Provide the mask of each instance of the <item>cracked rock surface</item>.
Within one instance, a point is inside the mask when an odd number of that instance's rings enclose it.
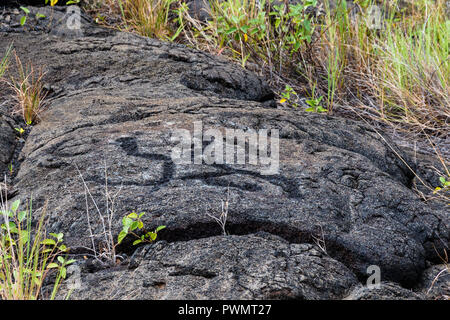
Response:
[[[302,299],[338,299],[348,297],[351,290],[366,281],[368,265],[380,266],[382,280],[393,284],[387,292],[407,290],[418,287],[422,275],[428,266],[440,263],[435,251],[448,247],[449,216],[444,207],[432,208],[418,198],[411,188],[414,176],[398,155],[414,168],[408,157],[393,142],[367,127],[351,120],[276,108],[270,88],[260,77],[218,57],[180,46],[94,26],[87,17],[82,19],[82,28],[77,30],[65,29],[63,8],[56,8],[48,18],[34,21],[31,16],[26,28],[16,24],[21,15],[3,9],[2,17],[10,16],[9,23],[0,21],[0,54],[12,43],[22,60],[44,67],[48,106],[37,125],[33,126],[19,157],[20,168],[13,182],[22,199],[33,197],[33,207],[38,208],[48,201],[49,232],[64,232],[67,245],[75,252],[84,253],[91,246],[86,211],[85,189],[79,171],[101,212],[106,212],[105,193],[105,168],[106,164],[108,192],[115,195],[115,218],[111,227],[116,237],[121,229],[121,217],[132,211],[145,211],[144,222],[149,231],[159,225],[168,226],[158,235],[162,242],[138,249],[129,266],[94,272],[83,271],[83,286],[72,297],[101,299],[124,298],[160,299],[170,298],[233,299],[289,298]],[[186,129],[192,132],[197,121],[202,121],[204,129],[279,129],[279,173],[265,176],[258,165],[220,164],[177,164],[172,161],[171,154],[176,143],[171,139],[175,129]],[[220,228],[206,213],[218,215],[229,191],[229,210],[226,231],[232,235],[224,237]],[[89,197],[88,206],[93,233],[100,234],[102,229],[93,201]],[[134,253],[131,243],[125,242],[120,249],[129,254]],[[99,236],[94,239],[99,247],[103,238]],[[323,239],[321,250],[317,245],[317,239]],[[0,121],[0,136],[5,132]],[[8,98],[0,91],[0,99]]]
[[[281,238],[263,233],[239,236],[218,236],[182,242],[168,243],[164,241],[138,249],[134,256],[130,265],[131,269],[98,272],[89,274],[84,278],[80,289],[75,291],[71,299],[103,299],[108,296],[117,299],[273,299],[335,299],[340,297],[352,286],[357,284],[356,278],[350,270],[337,261],[321,253],[309,244],[290,244]]]

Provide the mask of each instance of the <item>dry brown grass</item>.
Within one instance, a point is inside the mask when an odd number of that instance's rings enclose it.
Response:
[[[14,96],[18,103],[15,112],[21,114],[26,124],[30,125],[38,121],[40,112],[42,111],[45,104],[45,100],[46,94],[43,89],[43,78],[45,74],[41,68],[36,68],[30,63],[24,66],[17,54],[15,54],[16,64],[18,73],[18,77],[12,77],[9,83],[15,94]]]

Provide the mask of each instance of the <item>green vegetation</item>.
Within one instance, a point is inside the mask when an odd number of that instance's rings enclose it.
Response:
[[[20,23],[22,26],[25,25],[26,22],[28,18],[28,16],[30,12],[30,10],[28,8],[24,7],[20,7],[20,8],[25,14],[25,15],[21,17],[20,22]]]
[[[287,84],[300,94],[322,100],[327,105],[320,110],[337,114],[347,108],[365,117],[417,132],[425,130],[431,135],[444,132],[449,118],[449,46],[450,22],[446,13],[446,4],[444,0],[420,0],[402,7],[398,1],[379,1],[363,0],[355,1],[357,14],[348,7],[346,1],[337,0],[335,8],[331,8],[329,1],[324,1],[323,12],[319,11],[319,2],[315,0],[306,0],[297,4],[267,0],[231,0],[227,1],[209,0],[210,20],[199,21],[182,1],[168,0],[96,0],[88,8],[98,13],[107,7],[110,14],[115,11],[122,21],[118,27],[147,36],[184,43],[193,47],[229,57],[245,67],[249,62],[259,66],[260,72],[266,73],[273,86],[281,93]],[[380,9],[378,25],[369,23],[375,13],[374,4]],[[315,89],[317,97],[311,95]]]
[[[127,29],[132,29],[142,35],[150,37],[154,37],[166,40],[172,39],[176,31],[173,31],[170,25],[169,13],[171,12],[171,6],[176,0],[157,0],[153,1],[141,0],[118,0],[121,15]]]
[[[306,109],[305,110],[305,111],[310,112],[327,112],[327,109],[320,105],[321,101],[323,98],[323,96],[319,97],[321,98],[315,99],[310,99],[306,100],[306,102],[310,107]]]
[[[144,242],[150,243],[156,240],[158,232],[167,227],[165,226],[160,226],[155,229],[155,231],[150,231],[145,233],[141,235],[136,235],[135,231],[144,229],[144,224],[141,219],[145,212],[138,213],[133,212],[123,217],[122,222],[123,227],[121,231],[118,236],[117,244],[120,244],[129,233],[137,238],[133,243],[134,246],[140,243],[146,243]]]
[[[450,193],[450,177],[447,178],[449,179],[448,181],[445,177],[441,176],[439,180],[441,185],[439,188],[439,186],[435,188],[434,193],[440,193],[438,194],[446,193]]]
[[[299,98],[297,94],[291,86],[287,84],[285,87],[284,92],[283,90],[280,94],[282,98],[279,102],[283,104],[283,103],[287,103],[286,102],[295,107],[298,107],[298,103],[297,102]]]
[[[43,90],[43,84],[42,80],[45,74],[41,69],[36,69],[30,64],[24,66],[18,56],[16,54],[16,63],[18,71],[18,78],[11,78],[10,85],[15,93],[15,97],[18,103],[16,112],[21,114],[26,124],[30,125],[34,123],[38,120],[39,114],[44,105],[44,100],[46,95]]]
[[[150,243],[156,240],[158,232],[167,227],[163,226],[157,227],[155,231],[145,231],[144,224],[141,218],[145,215],[145,212],[137,213],[133,212],[127,215],[122,218],[122,229],[118,236],[116,241],[113,235],[115,232],[113,226],[116,216],[115,206],[116,198],[120,192],[120,188],[115,194],[110,190],[108,184],[108,174],[107,167],[105,162],[104,172],[105,176],[105,186],[104,190],[106,210],[105,212],[101,211],[97,202],[90,191],[79,168],[75,165],[84,187],[86,204],[90,198],[96,209],[103,233],[95,235],[91,223],[93,218],[90,213],[88,205],[86,209],[88,231],[91,239],[92,249],[94,258],[101,262],[105,262],[111,266],[120,262],[124,258],[116,252],[116,248],[128,235],[132,235],[137,239],[132,243],[135,245],[142,243]],[[94,239],[97,236],[103,237],[100,248],[95,244]]]
[[[9,208],[7,203],[2,203],[1,214],[3,221],[0,228],[0,299],[5,300],[35,300],[41,298],[47,298],[54,299],[62,281],[66,276],[66,267],[75,261],[67,260],[62,256],[68,249],[63,243],[63,234],[49,233],[50,238],[46,238],[46,230],[45,207],[36,226],[32,226],[32,208],[31,201],[26,209],[20,209],[20,200],[15,200]],[[57,270],[53,287],[50,297],[43,297],[42,289],[45,279],[49,276],[52,269]]]
[[[431,133],[445,132],[450,112],[448,108],[449,102],[449,81],[450,77],[449,50],[450,21],[446,15],[445,1],[439,0],[435,1],[422,0],[414,2],[410,7],[399,10],[385,1],[382,6],[387,16],[380,22],[379,29],[372,29],[364,15],[357,16],[355,21],[351,21],[344,1],[339,7],[336,14],[340,17],[335,28],[328,29],[328,36],[336,53],[328,70],[331,92],[335,91],[340,101],[345,101],[347,93],[355,99],[354,107],[363,111],[368,111],[380,120],[393,125],[400,124],[406,129],[418,131],[426,130]],[[368,12],[372,1],[360,1],[363,12]]]
[[[182,0],[91,0],[87,8],[96,18],[97,23],[110,24],[110,17],[119,18],[112,25],[118,29],[168,41],[173,41],[217,55],[222,55],[246,68],[251,68],[264,75],[277,91],[279,104],[317,113],[356,115],[367,122],[378,122],[414,134],[418,139],[429,140],[446,172],[440,173],[439,186],[434,187],[434,194],[450,202],[450,175],[446,165],[449,161],[442,157],[430,138],[448,135],[450,85],[449,44],[450,26],[447,3],[443,0],[418,0],[400,7],[400,1],[354,0],[355,8],[349,8],[345,0],[337,0],[332,7],[329,1],[309,0],[291,4],[287,1],[263,0],[209,0],[209,20],[200,20]],[[0,233],[0,299],[24,299],[55,298],[62,281],[66,278],[67,266],[75,261],[62,256],[68,252],[61,233],[50,233],[47,238],[45,206],[36,227],[32,225],[32,212],[31,201],[26,209],[19,209],[21,201],[17,200],[10,205],[2,202]],[[117,262],[116,247],[130,235],[134,237],[133,245],[152,243],[166,226],[159,226],[153,231],[146,231],[142,219],[146,212],[128,214],[122,218],[122,229],[116,240],[113,229],[115,195],[111,195],[105,183],[106,214],[102,214],[83,179],[87,202],[89,194],[99,215],[105,247],[97,251],[88,211],[87,216],[94,258]],[[24,65],[16,54],[17,76],[10,79],[18,104],[16,112],[21,114],[26,125],[33,125],[37,120],[44,105],[43,70],[34,68],[31,64]],[[228,198],[222,204],[220,215],[206,214],[218,223],[225,236],[228,211]],[[0,77],[4,77],[12,50],[11,44],[0,61]],[[48,276],[56,277],[48,298],[44,296],[43,284]],[[19,22],[25,26],[30,11],[25,7],[21,7],[24,15]],[[326,254],[326,249],[323,235],[314,239]],[[21,137],[25,132],[25,128],[14,128]],[[45,4],[56,5],[59,0],[45,0]],[[65,1],[68,6],[80,1]],[[7,167],[12,175],[13,168],[11,164]],[[373,8],[380,10],[378,17]],[[37,13],[36,18],[45,17]]]
[[[244,67],[247,61],[251,61],[262,66],[266,65],[271,72],[283,73],[285,68],[295,61],[300,50],[309,44],[314,30],[307,9],[316,5],[317,1],[315,0],[288,6],[284,4],[275,5],[272,0],[259,2],[252,0],[245,0],[219,1],[214,0],[210,2],[211,8],[211,19],[204,23],[197,21],[184,10],[178,12],[181,21],[185,21],[183,35],[190,43],[201,49],[207,50],[212,47],[214,51],[221,52],[240,62]]]
[[[1,60],[0,63],[0,77],[1,79],[4,75],[7,69],[9,62],[9,58],[12,51],[12,43],[8,48],[5,54]]]
[[[28,18],[29,13],[30,15],[30,10],[26,7],[21,6],[20,9],[26,14],[20,18],[20,23],[23,27],[25,25]],[[36,19],[38,19],[45,18],[46,16],[40,13],[36,13]]]
[[[15,129],[19,134],[22,138],[23,133],[24,135],[25,130],[24,129],[20,127],[21,128],[15,128]]]

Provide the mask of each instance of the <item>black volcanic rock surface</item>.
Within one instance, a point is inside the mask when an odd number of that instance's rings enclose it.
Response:
[[[120,232],[122,216],[135,210],[147,212],[144,221],[149,230],[159,225],[168,226],[158,236],[163,241],[137,249],[129,267],[85,273],[82,289],[73,291],[72,297],[101,299],[124,298],[159,299],[171,298],[238,299],[335,299],[368,296],[359,291],[351,296],[351,290],[366,282],[368,265],[378,265],[390,296],[393,290],[416,287],[426,269],[438,260],[434,246],[439,250],[448,245],[448,211],[429,207],[411,189],[413,175],[398,154],[412,166],[408,158],[392,141],[360,123],[335,117],[305,113],[300,110],[277,108],[271,90],[262,78],[223,59],[179,45],[162,42],[95,26],[85,17],[81,18],[82,29],[72,30],[65,25],[64,8],[45,9],[48,18],[36,21],[31,18],[25,28],[17,24],[20,15],[4,9],[0,23],[0,54],[12,43],[22,60],[44,68],[48,107],[41,115],[41,121],[33,127],[17,160],[20,165],[13,182],[21,200],[33,196],[33,207],[39,208],[48,200],[49,232],[64,232],[67,244],[75,252],[86,252],[91,245],[87,221],[85,191],[78,168],[101,212],[106,212],[105,194],[105,164],[109,192],[116,195],[112,228],[115,236]],[[279,173],[272,175],[262,175],[259,166],[232,164],[177,164],[172,161],[171,153],[175,145],[171,138],[176,129],[192,130],[196,121],[202,121],[204,129],[279,129]],[[0,117],[1,148],[0,169],[5,170],[14,148],[13,129]],[[221,228],[206,213],[218,214],[229,191],[229,210],[226,231],[231,235],[223,237]],[[103,228],[90,198],[88,204],[93,232],[98,235]],[[135,248],[127,242],[119,249],[131,256]],[[11,99],[6,90],[1,90],[0,103]],[[95,240],[99,246],[103,238],[99,236]],[[14,73],[14,63],[8,72]]]

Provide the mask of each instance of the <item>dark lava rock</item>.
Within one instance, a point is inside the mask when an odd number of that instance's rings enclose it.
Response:
[[[17,7],[23,5],[41,5],[46,2],[45,1],[37,0],[2,0],[2,2],[0,4],[2,6],[15,6]]]
[[[427,299],[438,300],[450,300],[450,267],[447,262],[447,264],[435,265],[429,268],[424,271],[421,277],[419,289],[425,294]]]
[[[183,242],[168,243],[164,241],[140,248],[135,255],[138,262],[132,270],[105,270],[94,273],[82,273],[78,283],[82,286],[71,294],[71,299],[236,299],[338,299],[347,292],[348,288],[357,284],[357,280],[351,271],[342,264],[318,251],[308,244],[291,244],[281,238],[261,233],[252,235],[236,236],[218,236]],[[61,298],[67,293],[67,287],[61,290]],[[69,278],[68,284],[76,282]]]
[[[11,162],[14,152],[16,145],[16,136],[14,128],[10,125],[12,121],[2,112],[2,109],[0,109],[0,174],[6,173],[8,166]],[[1,178],[2,183],[4,178]]]
[[[386,137],[357,122],[295,110],[274,108],[273,93],[260,77],[222,59],[181,46],[97,27],[82,19],[81,30],[56,32],[64,23],[53,26],[47,24],[33,31],[15,26],[0,34],[0,52],[12,42],[21,58],[45,67],[49,106],[29,135],[19,159],[21,166],[14,182],[21,198],[33,196],[35,209],[47,200],[51,231],[64,232],[66,241],[75,253],[91,246],[86,209],[85,188],[79,170],[92,196],[88,196],[88,210],[96,244],[101,245],[103,228],[93,201],[103,215],[107,214],[105,191],[114,201],[114,216],[111,226],[114,237],[120,232],[122,216],[135,210],[147,212],[143,220],[149,231],[159,225],[167,225],[158,237],[166,241],[164,259],[152,253],[133,271],[103,271],[90,274],[86,283],[93,284],[79,293],[79,297],[131,297],[132,289],[146,287],[139,297],[154,298],[178,297],[229,298],[255,297],[338,298],[354,285],[354,280],[348,270],[365,283],[368,265],[380,266],[382,280],[395,282],[408,288],[415,287],[429,260],[436,260],[435,246],[439,251],[448,246],[448,212],[443,208],[432,208],[420,200],[411,189],[414,176],[398,155],[414,167],[409,158]],[[279,129],[279,174],[263,175],[259,165],[174,163],[170,156],[177,143],[171,139],[176,128],[192,131],[196,121],[202,121],[204,129]],[[114,291],[108,296],[95,284],[116,281],[115,272],[135,283],[125,293]],[[221,228],[206,213],[218,214],[229,191],[229,210],[226,231],[235,236],[223,237]],[[265,250],[277,260],[274,247],[280,247],[280,262],[290,266],[286,270],[277,265],[257,270],[253,266],[266,266]],[[323,268],[309,262],[311,249],[317,241],[328,255],[313,255]],[[252,234],[262,231],[281,237],[290,244],[278,240],[256,241]],[[190,251],[195,251],[209,262],[198,272],[194,267],[200,263]],[[255,251],[248,256],[248,269],[236,257],[251,249]],[[320,277],[324,282],[316,286],[314,273],[322,274],[327,267],[334,272]],[[126,242],[118,249],[131,255],[135,247]],[[166,279],[173,272],[178,275],[172,284]],[[276,272],[281,272],[282,282],[275,281]],[[218,288],[226,278],[230,287]],[[176,265],[174,256],[187,260]],[[196,279],[183,285],[185,277]],[[53,16],[64,15],[62,11],[55,11]],[[231,290],[244,284],[242,291]],[[105,165],[108,183],[105,189]],[[207,290],[209,284],[218,290]]]
[[[372,288],[370,289],[366,286],[360,286],[354,289],[344,300],[422,300],[426,299],[425,295],[403,288],[398,285],[394,283],[386,282],[382,282],[379,288]]]
[[[211,16],[211,8],[209,2],[206,0],[188,0],[184,2],[186,2],[188,6],[190,16],[191,16],[196,19],[204,22],[205,21],[210,20]]]

